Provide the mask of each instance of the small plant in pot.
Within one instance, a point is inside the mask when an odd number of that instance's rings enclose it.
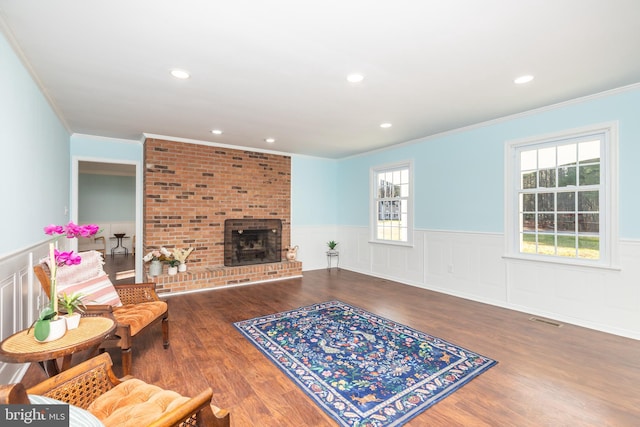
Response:
[[[63,307],[67,314],[64,316],[67,323],[67,329],[74,329],[78,327],[81,316],[80,313],[83,313],[85,305],[82,300],[85,295],[79,292],[75,292],[69,295],[64,293],[58,296],[59,305]]]
[[[177,274],[178,270],[178,266],[180,265],[180,261],[174,258],[171,258],[165,261],[169,266],[168,271],[168,275],[173,275]]]
[[[50,333],[51,329],[51,323],[57,315],[57,312],[48,306],[43,309],[40,313],[38,319],[34,323],[29,329],[27,333],[33,328],[34,330],[34,335],[37,341],[42,342],[49,340]],[[64,333],[63,331],[62,334],[56,334],[56,338],[60,338]],[[55,337],[52,337],[51,340],[55,339]]]
[[[329,246],[330,251],[334,251],[338,244],[338,242],[332,240],[328,242],[327,243],[328,248]]]

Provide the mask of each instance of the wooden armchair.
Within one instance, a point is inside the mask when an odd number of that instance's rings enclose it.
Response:
[[[117,306],[106,304],[94,304],[88,301],[83,316],[113,316],[117,325],[114,339],[107,340],[101,345],[100,349],[115,347],[120,347],[122,354],[122,366],[124,375],[130,375],[132,366],[132,352],[131,348],[133,339],[156,323],[161,323],[164,349],[169,347],[168,304],[160,300],[156,292],[154,283],[126,284],[112,285],[102,267],[102,258],[95,262],[84,262],[85,257],[101,257],[95,250],[79,254],[83,257],[83,263],[77,266],[63,267],[66,268],[91,269],[85,276],[74,276],[79,277],[91,276],[90,278],[70,285],[64,283],[64,278],[59,274],[62,269],[58,269],[57,284],[58,293],[76,291],[87,293],[82,291],[82,286],[85,282],[88,288],[95,289],[98,281],[102,285],[115,289],[114,295],[123,305]],[[48,267],[44,262],[33,267],[35,274],[48,297],[51,298],[50,291],[50,276]],[[90,301],[94,300],[90,293],[85,300]],[[104,298],[104,293],[100,290],[100,299]]]
[[[87,411],[100,420],[106,427],[115,426],[133,426],[137,427],[148,426],[197,426],[230,427],[230,416],[228,412],[211,404],[212,391],[210,387],[191,398],[185,397],[173,391],[163,389],[129,376],[118,379],[112,371],[112,362],[108,353],[103,353],[42,382],[26,390],[21,383],[0,386],[0,404],[30,404],[27,394],[43,396],[64,402]]]

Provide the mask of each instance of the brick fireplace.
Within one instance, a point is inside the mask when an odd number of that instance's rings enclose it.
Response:
[[[261,264],[281,261],[281,232],[282,228],[281,221],[276,219],[241,219],[225,219],[224,236],[224,266],[235,266]]]
[[[160,292],[184,291],[299,276],[302,272],[302,263],[283,261],[283,249],[290,245],[290,198],[291,160],[289,156],[209,146],[191,143],[148,138],[144,147],[144,253],[162,246],[169,248],[196,248],[187,261],[188,271],[174,276],[163,275],[153,278]],[[266,262],[253,262],[230,266],[225,260],[225,222],[252,220],[258,223],[264,220],[279,224],[278,246]],[[260,259],[264,252],[247,250],[242,258]]]

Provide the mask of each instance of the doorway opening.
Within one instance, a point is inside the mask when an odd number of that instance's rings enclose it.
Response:
[[[136,257],[136,249],[140,226],[138,219],[138,166],[135,162],[127,163],[110,162],[99,159],[77,159],[74,188],[75,202],[73,216],[78,224],[96,224],[100,227],[99,240],[78,241],[78,251],[93,249],[103,252],[105,263],[104,268],[113,283],[134,283],[136,279]]]

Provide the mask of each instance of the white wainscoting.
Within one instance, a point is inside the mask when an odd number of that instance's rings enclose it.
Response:
[[[611,270],[561,265],[549,263],[513,260],[504,258],[504,236],[500,233],[482,233],[417,230],[415,234],[415,244],[413,248],[369,243],[368,228],[362,227],[339,226],[334,239],[340,241],[340,264],[342,268],[489,304],[495,305],[631,338],[640,339],[640,241],[620,241],[621,270]],[[316,264],[305,262],[304,270],[312,269]]]
[[[315,270],[328,267],[326,253],[329,249],[326,243],[332,239],[340,243],[337,249],[340,250],[342,245],[337,235],[337,226],[291,226],[291,245],[299,247],[297,253],[297,259],[303,263],[303,271],[308,270]],[[342,252],[340,252],[340,264],[342,264]],[[335,259],[333,264],[335,267]]]
[[[20,251],[0,259],[0,341],[15,333],[29,327],[37,317],[40,310],[49,301],[33,273],[33,265],[48,253],[48,242],[43,243]],[[14,364],[0,362],[0,384],[6,384],[19,382],[30,364]]]

